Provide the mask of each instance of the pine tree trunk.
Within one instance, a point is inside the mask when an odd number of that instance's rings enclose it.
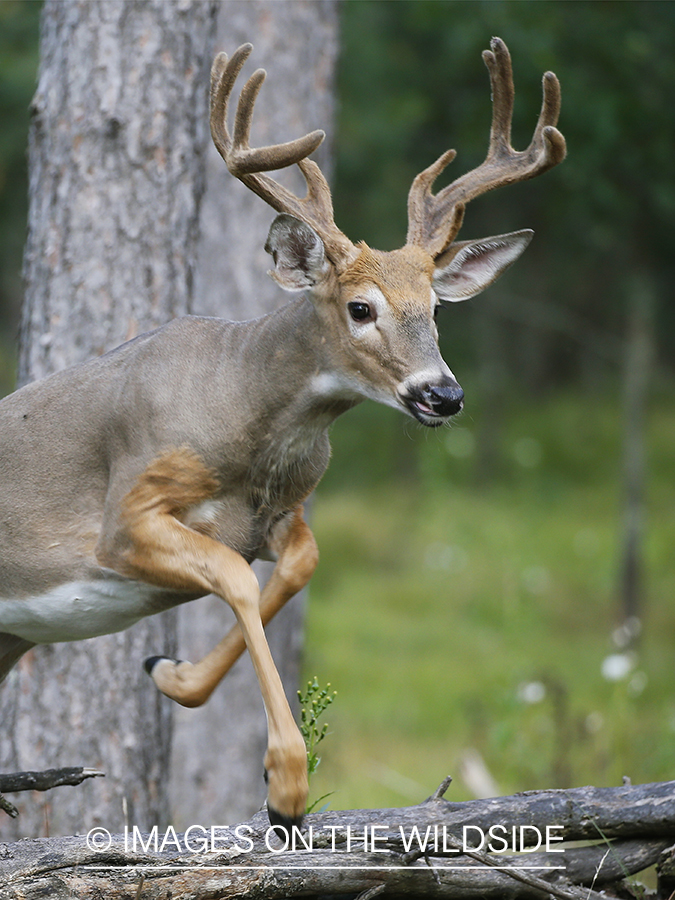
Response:
[[[262,65],[269,75],[257,99],[252,136],[253,146],[289,140],[316,128],[323,128],[329,136],[313,157],[329,177],[333,118],[333,78],[337,52],[337,3],[333,0],[251,0],[220,4],[215,48],[230,53],[246,40],[254,44],[254,53],[239,81]],[[176,708],[172,782],[173,820],[178,829],[200,822],[224,824],[244,820],[257,809],[266,797],[261,765],[266,743],[266,722],[258,688],[248,654],[243,656],[205,706],[198,709]],[[275,212],[230,175],[214,147],[207,153],[207,187],[201,210],[201,227],[194,307],[196,313],[245,320],[278,308],[288,299],[266,274],[272,263],[263,246]],[[179,609],[179,658],[198,659],[227,631],[235,618],[220,599],[212,597]],[[267,628],[270,644],[291,703],[297,687],[302,638],[303,598],[295,597]],[[294,171],[287,171],[273,175],[304,194],[306,190]],[[268,575],[270,564],[255,564],[261,584]]]
[[[43,11],[39,81],[33,104],[30,143],[29,231],[25,259],[26,294],[21,333],[19,381],[23,383],[105,351],[140,332],[190,311],[194,260],[207,138],[208,73],[212,52],[216,4],[194,0],[159,0],[98,2],[47,0]],[[107,778],[17,798],[21,818],[0,822],[2,839],[83,832],[98,824],[117,832],[128,820],[142,828],[167,821],[171,707],[141,670],[145,656],[174,650],[176,620],[170,615],[148,619],[127,632],[91,641],[36,648],[21,661],[0,692],[0,771],[13,771],[79,765],[103,769]]]

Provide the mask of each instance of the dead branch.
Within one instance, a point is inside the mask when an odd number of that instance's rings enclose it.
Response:
[[[32,790],[45,791],[57,786],[68,785],[78,785],[87,778],[105,775],[98,770],[79,767],[68,767],[70,768],[52,769],[37,772],[31,771],[6,774],[0,774],[0,809],[7,813],[12,818],[18,817],[20,811],[3,795],[3,791],[11,793]]]
[[[30,771],[6,774],[0,774],[0,793],[10,793],[30,790],[45,791],[58,786],[67,785],[78,785],[88,778],[100,776],[104,776],[103,772],[91,768],[75,767],[52,769],[41,771]]]

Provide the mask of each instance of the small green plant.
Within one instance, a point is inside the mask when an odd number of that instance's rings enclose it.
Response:
[[[308,775],[310,779],[319,766],[321,759],[316,752],[317,745],[326,737],[328,729],[328,722],[319,727],[318,720],[328,707],[334,702],[337,692],[330,690],[330,683],[325,688],[321,688],[316,677],[308,683],[305,693],[298,691],[298,697],[301,709],[301,715],[300,730],[307,746]],[[323,795],[308,806],[307,813],[312,812],[320,802],[330,796],[332,791]]]

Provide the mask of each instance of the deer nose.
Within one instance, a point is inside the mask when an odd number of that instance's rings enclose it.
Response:
[[[450,385],[430,385],[425,392],[425,398],[435,413],[440,416],[446,417],[454,415],[460,411],[463,407],[464,392],[458,384],[456,383]]]

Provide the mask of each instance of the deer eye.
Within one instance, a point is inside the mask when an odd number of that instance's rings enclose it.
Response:
[[[348,303],[348,310],[353,320],[361,322],[370,321],[374,320],[370,305],[364,302],[355,301]]]

